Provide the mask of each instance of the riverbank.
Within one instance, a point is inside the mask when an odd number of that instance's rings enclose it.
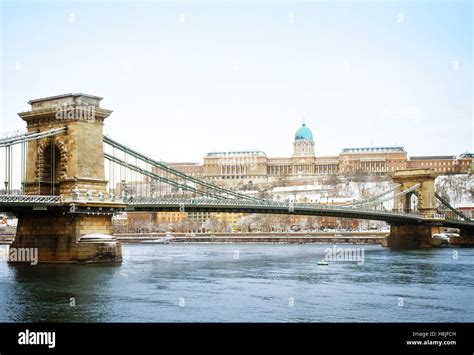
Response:
[[[332,244],[336,243],[341,244],[345,243],[350,244],[383,244],[384,240],[389,233],[388,231],[378,232],[363,231],[365,232],[336,232],[300,233],[240,233],[228,234],[230,233],[201,234],[189,235],[182,233],[173,234],[172,242],[181,243],[273,243],[296,244],[311,244],[322,243]],[[163,233],[149,233],[145,234],[127,233],[125,234],[116,234],[115,237],[123,243],[140,243],[144,241],[156,240],[167,236]],[[0,235],[0,245],[10,244],[13,241],[15,236],[11,234]]]
[[[173,234],[172,242],[181,243],[274,243],[297,244],[324,243],[372,244],[381,244],[389,232],[340,232],[336,233],[332,232],[304,233],[244,233],[230,234],[224,233],[187,235],[185,234]],[[138,243],[165,237],[164,233],[140,234],[130,234],[116,234],[116,238],[123,243]]]

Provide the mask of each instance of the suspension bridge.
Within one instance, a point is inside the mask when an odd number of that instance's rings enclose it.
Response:
[[[83,94],[67,94],[58,96],[28,101],[33,109],[18,114],[27,124],[26,130],[2,134],[0,138],[4,169],[0,173],[4,183],[0,196],[0,212],[7,212],[18,217],[18,227],[13,247],[34,247],[39,249],[41,262],[74,262],[117,261],[121,259],[120,243],[116,241],[82,241],[81,236],[93,233],[112,234],[112,215],[125,211],[235,212],[339,217],[385,221],[391,225],[391,232],[386,244],[391,247],[427,247],[431,245],[431,237],[443,227],[460,228],[462,241],[472,245],[474,221],[453,207],[435,191],[433,171],[426,169],[414,169],[395,172],[392,177],[393,185],[390,189],[366,199],[358,200],[344,206],[332,204],[283,202],[260,198],[252,194],[225,188],[186,174],[158,160],[154,159],[103,134],[104,121],[113,112],[100,107],[101,97]]]

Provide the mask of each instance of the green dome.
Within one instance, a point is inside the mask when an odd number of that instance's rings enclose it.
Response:
[[[304,122],[302,125],[297,131],[295,135],[295,140],[308,140],[313,141],[313,136],[311,130],[307,127],[306,126]]]

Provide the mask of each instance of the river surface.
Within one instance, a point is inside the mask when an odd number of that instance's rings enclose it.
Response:
[[[332,261],[326,266],[316,265],[318,261],[326,256],[326,249],[332,245],[250,244],[180,244],[158,245],[123,244],[124,263],[117,265],[12,265],[0,261],[0,322],[58,321],[63,322],[474,322],[474,248],[445,248],[411,251],[392,251],[377,245],[339,245],[343,248],[364,248],[364,262],[348,261]]]

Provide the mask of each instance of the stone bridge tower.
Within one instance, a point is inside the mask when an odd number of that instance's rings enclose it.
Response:
[[[26,180],[24,184],[24,192],[29,195],[61,195],[60,205],[38,210],[22,210],[17,213],[18,220],[17,233],[11,247],[20,250],[33,249],[38,251],[38,263],[67,263],[112,262],[121,261],[121,244],[112,237],[112,214],[125,206],[122,202],[104,198],[107,194],[107,184],[104,168],[103,129],[104,121],[112,111],[101,108],[99,104],[102,98],[84,94],[67,94],[29,101],[32,107],[31,111],[19,113],[20,117],[25,121],[29,132],[45,132],[54,129],[64,129],[64,132],[28,142]]]
[[[396,189],[395,194],[403,191],[418,185],[414,190],[407,194],[399,196],[394,199],[394,204],[393,209],[399,211],[417,213],[426,218],[433,218],[436,211],[435,182],[435,175],[433,170],[427,169],[408,169],[395,172],[392,176],[394,183],[401,185]],[[440,232],[440,227],[425,225],[421,224],[391,224],[390,229],[390,234],[387,238],[386,242],[386,246],[393,248],[411,248],[428,247],[432,246],[432,235]]]
[[[413,191],[405,195],[401,195],[394,199],[393,209],[399,211],[419,213],[425,217],[432,218],[436,210],[435,185],[435,175],[433,170],[427,169],[409,169],[395,172],[392,176],[392,179],[395,184],[400,185],[395,192],[396,194],[419,184],[419,186]],[[412,197],[416,195],[416,199]]]
[[[84,94],[67,94],[28,101],[32,110],[18,114],[27,124],[28,132],[42,132],[57,128],[67,127],[66,133],[31,141],[28,145],[27,159],[26,180],[24,188],[26,194],[53,195],[61,195],[69,198],[75,185],[83,194],[87,191],[91,191],[95,194],[101,192],[105,193],[107,182],[104,175],[103,138],[103,130],[104,120],[113,112],[100,107],[101,97]]]

